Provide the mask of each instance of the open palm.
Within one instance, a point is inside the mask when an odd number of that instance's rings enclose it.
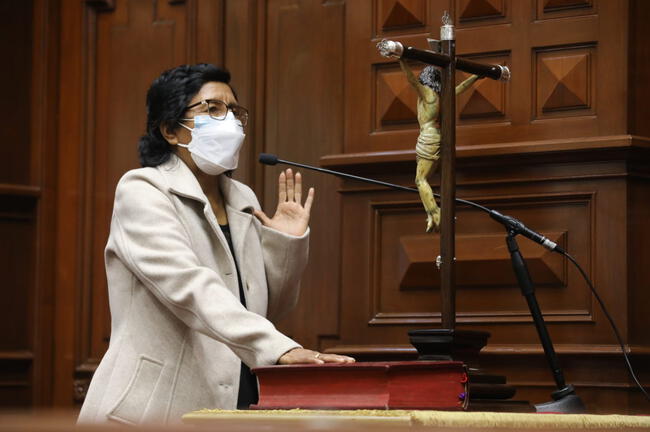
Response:
[[[305,232],[308,226],[310,216],[310,212],[315,192],[314,188],[310,188],[306,199],[304,205],[302,203],[302,178],[299,172],[294,175],[290,168],[280,174],[278,181],[279,186],[278,205],[274,215],[271,219],[263,211],[255,210],[254,215],[266,226],[289,235],[298,236],[302,236]]]

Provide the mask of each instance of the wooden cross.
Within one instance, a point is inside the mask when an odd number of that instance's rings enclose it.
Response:
[[[456,110],[455,95],[456,69],[497,80],[509,80],[510,72],[507,67],[499,65],[488,65],[470,61],[456,57],[454,27],[448,13],[444,13],[440,33],[440,41],[429,39],[431,51],[420,50],[410,47],[405,47],[399,42],[383,40],[377,46],[382,56],[412,59],[440,67],[442,88],[440,98],[440,112],[441,134],[440,148],[441,194],[440,254],[438,261],[441,281],[441,307],[442,329],[454,329],[456,313],[455,306],[455,195],[455,145],[456,141],[455,128]]]

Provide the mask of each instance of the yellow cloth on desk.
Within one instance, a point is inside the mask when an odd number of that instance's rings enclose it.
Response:
[[[385,424],[444,427],[468,427],[535,428],[571,428],[582,429],[605,428],[650,428],[650,416],[603,415],[581,414],[535,414],[480,412],[464,412],[409,410],[279,410],[250,410],[240,411],[203,409],[184,415],[183,420],[188,423],[216,422],[222,420],[262,421],[269,422],[276,420],[280,421],[319,422],[323,421],[350,424],[380,422]]]

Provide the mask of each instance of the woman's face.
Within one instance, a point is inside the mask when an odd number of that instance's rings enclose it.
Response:
[[[221,82],[208,82],[202,86],[198,93],[189,101],[188,106],[191,106],[205,100],[218,100],[222,101],[227,105],[235,104],[237,101],[229,85]],[[177,143],[188,144],[191,139],[191,132],[185,128],[179,126],[174,132],[177,139],[176,143],[168,140],[172,145]],[[206,114],[204,105],[200,105],[188,110],[183,114],[183,118],[190,119],[197,115]],[[185,121],[182,123],[190,128],[194,127],[193,121]]]

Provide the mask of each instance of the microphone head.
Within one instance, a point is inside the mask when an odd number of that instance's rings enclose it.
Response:
[[[263,164],[270,165],[276,165],[278,162],[278,158],[276,155],[272,154],[264,153],[260,153],[259,158],[259,162]]]

